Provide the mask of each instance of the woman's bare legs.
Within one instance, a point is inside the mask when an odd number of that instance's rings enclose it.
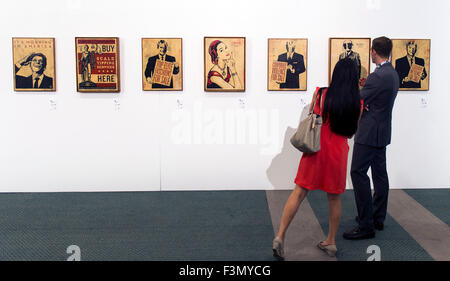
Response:
[[[339,225],[341,214],[341,204],[340,195],[338,194],[333,194],[327,193],[327,196],[329,204],[329,231],[327,239],[321,244],[325,246],[328,245],[335,245],[335,238]]]
[[[285,205],[280,225],[280,228],[277,237],[281,238],[284,242],[285,234],[286,232],[288,227],[295,215],[301,203],[304,199],[306,196],[308,192],[308,190],[296,185],[293,191],[287,201]]]

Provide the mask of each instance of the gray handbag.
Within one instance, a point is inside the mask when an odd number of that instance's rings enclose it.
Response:
[[[322,101],[322,94],[323,88],[319,88],[315,93],[309,111],[307,118],[301,121],[295,134],[291,137],[290,141],[293,146],[302,152],[307,153],[317,153],[320,149],[320,143],[321,129],[323,121],[321,115],[320,116]],[[314,110],[317,100],[319,100],[319,114],[315,114]]]

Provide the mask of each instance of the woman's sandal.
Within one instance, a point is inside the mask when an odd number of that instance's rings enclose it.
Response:
[[[281,260],[284,260],[284,247],[283,242],[280,237],[276,237],[273,241],[273,256]]]
[[[318,248],[322,250],[326,253],[331,257],[335,257],[337,250],[336,245],[323,245],[321,244],[325,241],[322,241],[317,244]]]

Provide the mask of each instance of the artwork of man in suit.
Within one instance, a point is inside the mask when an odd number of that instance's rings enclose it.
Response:
[[[396,64],[395,68],[400,78],[400,88],[421,88],[421,81],[427,78],[427,73],[425,67],[425,60],[416,56],[417,50],[418,49],[416,41],[409,41],[406,45],[406,52],[407,52],[406,56],[400,58],[396,60]],[[422,74],[418,83],[410,80],[409,75],[410,69],[413,64],[419,65],[424,67]]]
[[[158,54],[149,58],[147,64],[145,71],[145,76],[148,83],[152,84],[152,88],[173,88],[173,76],[171,79],[170,86],[168,86],[156,83],[153,82],[153,76],[155,68],[156,62],[158,59],[163,61],[172,62],[174,63],[173,74],[174,75],[178,74],[180,69],[178,63],[174,57],[167,54],[168,46],[167,41],[163,40],[159,40],[157,44]]]
[[[361,76],[361,61],[359,53],[355,52],[353,49],[353,42],[350,40],[346,40],[343,42],[343,46],[344,52],[339,55],[339,60],[346,58],[348,58],[352,59],[355,63],[357,67],[358,71],[358,76],[359,74],[358,80]]]
[[[89,50],[89,45],[86,44],[83,48],[84,49],[81,56],[80,63],[80,68],[82,80],[84,82],[91,81],[91,75],[92,69],[95,69],[95,52]]]
[[[15,65],[15,85],[17,89],[53,89],[53,78],[48,76],[44,74],[47,64],[47,59],[45,55],[41,53],[33,53],[18,61]],[[21,75],[17,74],[24,66],[29,66],[31,70],[32,74],[26,77]]]
[[[286,48],[287,52],[282,54],[278,56],[278,61],[283,62],[287,62],[286,81],[285,83],[280,83],[280,88],[292,89],[296,89],[300,88],[299,77],[300,74],[305,72],[306,70],[304,62],[304,57],[300,54],[295,52],[295,45],[294,41],[286,41]]]

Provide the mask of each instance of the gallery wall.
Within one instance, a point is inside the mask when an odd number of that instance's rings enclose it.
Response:
[[[400,92],[394,108],[392,144],[388,148],[388,169],[392,188],[431,188],[450,187],[450,119],[449,115],[450,97],[447,85],[450,74],[447,64],[450,41],[446,29],[450,23],[446,12],[450,7],[448,1],[327,0],[305,1],[188,1],[178,0],[156,1],[127,1],[41,0],[37,6],[36,1],[9,1],[4,3],[0,13],[1,30],[0,103],[0,192],[45,191],[106,191],[284,189],[292,188],[301,154],[288,143],[316,86],[326,86],[328,78],[328,37],[376,37],[384,35],[394,38],[431,38],[430,90],[426,92]],[[121,90],[119,94],[76,93],[74,42],[75,36],[116,36],[120,38]],[[205,93],[203,87],[203,36],[245,36],[247,49],[246,70],[246,91],[242,93]],[[54,37],[56,41],[56,91],[52,93],[19,93],[13,91],[11,37]],[[142,37],[183,37],[183,92],[143,92],[141,82],[141,41]],[[267,92],[267,38],[308,38],[308,87],[306,92]]]

